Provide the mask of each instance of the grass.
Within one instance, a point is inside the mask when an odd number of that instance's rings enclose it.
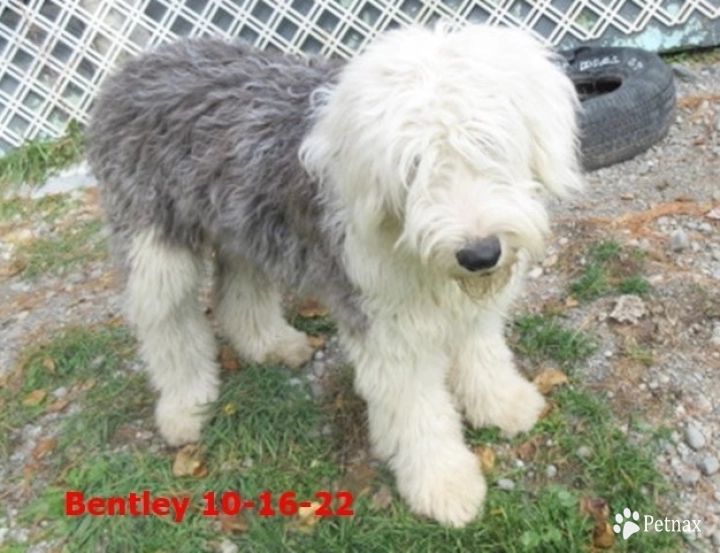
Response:
[[[80,205],[81,201],[77,199],[73,199],[67,194],[57,194],[34,199],[19,197],[0,199],[0,226],[11,225],[15,223],[21,223],[33,217],[49,223],[56,221],[71,209]]]
[[[20,245],[17,250],[16,257],[24,267],[22,276],[32,279],[42,274],[48,274],[61,275],[79,264],[100,260],[106,257],[107,249],[105,235],[101,232],[106,223],[101,219],[90,219],[52,234],[47,237],[39,238]]]
[[[585,266],[580,274],[569,286],[569,293],[577,300],[586,302],[591,301],[610,293],[645,295],[649,294],[652,290],[650,283],[640,274],[645,257],[639,250],[623,248],[619,243],[613,240],[607,240],[591,244],[587,250]]]
[[[68,126],[64,135],[58,139],[41,139],[29,141],[23,145],[0,158],[0,193],[24,184],[39,185],[61,170],[79,161],[84,153],[84,137],[82,129],[77,121],[72,121]]]
[[[590,356],[598,348],[592,339],[583,332],[570,329],[562,325],[559,321],[559,316],[551,314],[526,314],[518,318],[514,323],[515,338],[514,345],[517,352],[535,361],[553,360],[566,367],[576,364]]]
[[[223,395],[212,407],[213,418],[203,439],[205,474],[197,477],[175,477],[172,471],[174,451],[135,439],[138,431],[151,429],[154,398],[143,375],[130,370],[136,344],[123,326],[69,329],[47,344],[25,352],[20,368],[0,391],[0,420],[7,431],[29,423],[48,425],[49,398],[33,406],[23,403],[31,392],[65,387],[77,408],[56,422],[58,439],[56,451],[40,461],[42,478],[25,475],[25,485],[38,491],[38,496],[20,510],[21,523],[34,529],[31,541],[58,540],[64,544],[62,551],[168,551],[181,552],[216,551],[218,542],[228,538],[243,551],[272,552],[310,551],[417,552],[533,552],[572,553],[591,550],[593,521],[578,508],[582,497],[601,497],[609,503],[613,513],[627,506],[657,518],[665,513],[657,501],[668,491],[653,466],[654,442],[633,445],[616,428],[608,405],[574,383],[556,391],[552,400],[555,407],[529,434],[507,443],[495,429],[466,430],[470,445],[491,447],[498,453],[495,467],[487,473],[489,491],[484,518],[463,529],[451,530],[412,515],[393,490],[392,502],[383,510],[373,503],[373,493],[382,488],[396,489],[387,468],[374,466],[351,454],[366,446],[364,404],[350,389],[351,372],[347,366],[338,372],[324,401],[313,400],[304,385],[293,385],[292,372],[278,367],[252,365],[238,371],[224,371]],[[299,500],[312,499],[317,491],[352,490],[354,517],[325,517],[314,527],[300,527],[294,519],[280,515],[266,517],[244,510],[241,531],[231,534],[216,517],[203,515],[205,493],[236,491],[244,498],[256,498],[265,490],[273,492],[275,509],[281,492],[295,491]],[[122,496],[147,489],[155,496],[189,496],[192,505],[186,519],[177,523],[161,517],[111,516],[65,516],[65,491],[80,490],[88,496]],[[532,358],[546,357],[560,362],[577,363],[593,348],[586,335],[565,329],[555,317],[527,315],[516,322],[519,349]],[[642,551],[650,553],[678,550],[674,534],[640,534],[626,542],[618,541],[613,551]],[[497,489],[498,478],[512,478],[517,485],[511,492]],[[548,480],[543,469],[550,463],[558,467],[558,476]],[[2,553],[16,551],[14,543],[0,546]],[[579,447],[588,446],[591,456],[579,456]],[[13,444],[4,444],[6,456]],[[517,467],[521,456],[526,465]]]

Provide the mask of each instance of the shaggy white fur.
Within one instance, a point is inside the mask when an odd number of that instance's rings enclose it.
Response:
[[[232,155],[219,156],[232,142],[223,138],[240,129],[265,129],[251,123],[284,102],[295,130],[304,122],[289,99],[279,100],[232,122],[214,121],[220,145],[203,145],[217,135],[197,124],[192,152],[225,160],[217,168],[200,156],[198,175],[218,177],[217,188],[169,187],[156,177],[151,194],[143,197],[144,173],[152,175],[155,165],[167,170],[181,162],[149,150],[159,158],[126,188],[117,167],[142,157],[133,150],[136,139],[123,146],[131,155],[105,160],[107,148],[95,147],[95,166],[104,175],[107,200],[119,236],[134,235],[130,252],[129,316],[138,328],[142,352],[160,396],[156,417],[162,434],[171,445],[197,440],[206,417],[202,406],[218,398],[218,371],[214,338],[196,298],[201,263],[185,230],[203,226],[210,245],[224,247],[216,288],[218,319],[239,351],[257,362],[276,359],[296,367],[312,355],[304,334],[292,329],[283,319],[275,279],[301,281],[293,273],[305,268],[351,316],[339,317],[341,338],[356,371],[356,388],[368,404],[371,441],[376,454],[387,461],[396,475],[399,491],[414,511],[455,527],[469,523],[480,511],[487,488],[476,457],[463,442],[462,413],[473,426],[498,426],[508,436],[531,429],[545,405],[543,397],[516,369],[503,335],[505,317],[529,263],[542,255],[550,226],[543,195],[564,195],[580,187],[575,118],[578,102],[573,86],[545,47],[524,31],[471,25],[461,30],[412,28],[388,33],[340,70],[335,83],[314,92],[312,129],[305,136],[298,155],[306,171],[282,188],[273,180],[274,195],[286,194],[277,205],[271,203],[261,181],[223,183],[224,170],[245,164],[260,174],[248,133]],[[322,244],[335,257],[321,258],[306,237],[321,228],[331,239]],[[154,140],[173,155],[192,150],[167,132]],[[263,156],[277,156],[273,177],[289,164],[264,138]],[[106,135],[101,124],[118,110],[109,99],[97,119],[97,137]],[[182,208],[182,190],[193,191],[201,218],[195,219],[195,208]],[[296,202],[316,193],[320,200],[295,217]],[[139,114],[136,134],[155,132]],[[171,183],[196,175],[186,168]],[[145,216],[144,203],[161,202]],[[209,223],[218,220],[225,224],[219,231]],[[190,53],[209,46],[189,45]],[[297,144],[288,155],[296,160]]]
[[[476,457],[463,443],[459,407],[474,426],[499,426],[507,436],[531,429],[546,403],[535,387],[517,372],[503,336],[504,319],[529,261],[541,256],[550,224],[541,197],[545,190],[562,196],[581,186],[576,156],[576,95],[573,85],[551,60],[551,53],[529,35],[517,30],[471,26],[458,31],[413,29],[388,34],[347,66],[338,85],[328,93],[319,121],[301,148],[303,162],[331,189],[327,195],[336,198],[338,224],[346,231],[346,261],[349,274],[363,294],[363,307],[371,319],[367,334],[343,336],[356,370],[356,389],[368,401],[371,437],[376,454],[390,462],[401,493],[414,511],[453,526],[462,526],[478,515],[486,490]],[[466,244],[492,236],[499,238],[503,253],[493,270],[472,272],[459,265],[457,254]]]

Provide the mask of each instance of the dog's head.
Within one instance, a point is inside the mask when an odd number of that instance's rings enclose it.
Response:
[[[388,33],[344,67],[336,86],[330,88],[318,110],[318,119],[300,149],[304,165],[324,182],[346,212],[354,233],[394,233],[394,246],[408,251],[427,265],[462,281],[493,274],[502,279],[518,259],[541,256],[550,227],[542,196],[549,194],[564,195],[581,185],[577,154],[576,112],[579,105],[573,84],[554,61],[552,53],[524,31],[482,26],[470,26],[456,31],[413,28]]]

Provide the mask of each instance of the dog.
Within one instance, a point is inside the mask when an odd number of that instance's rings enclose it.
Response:
[[[541,259],[550,228],[545,199],[569,194],[581,187],[576,119],[579,105],[575,89],[550,50],[525,31],[471,24],[459,28],[408,28],[387,32],[349,62],[298,58],[217,39],[188,39],[162,46],[129,62],[106,82],[95,103],[87,134],[89,162],[98,182],[111,229],[111,248],[127,283],[127,316],[138,334],[140,351],[159,396],[155,416],[161,435],[173,446],[198,440],[208,415],[205,406],[218,398],[219,376],[215,337],[197,298],[206,251],[214,251],[214,313],[223,332],[242,356],[257,363],[276,362],[297,368],[312,357],[308,337],[285,322],[281,306],[282,291],[291,288],[320,299],[335,315],[340,339],[355,370],[355,388],[367,403],[372,451],[392,468],[399,492],[414,512],[458,528],[479,516],[487,489],[475,454],[464,444],[462,414],[473,427],[498,426],[507,437],[530,430],[546,405],[539,391],[517,371],[503,334],[505,318],[531,261]]]

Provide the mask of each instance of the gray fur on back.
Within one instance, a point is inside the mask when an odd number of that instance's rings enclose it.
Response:
[[[134,234],[152,229],[168,245],[185,247],[199,254],[206,245],[215,248],[222,263],[253,262],[272,279],[323,298],[347,330],[360,330],[365,324],[356,293],[346,275],[342,264],[342,229],[332,228],[318,184],[309,178],[299,162],[298,147],[313,122],[312,93],[335,80],[340,65],[324,60],[307,61],[270,52],[262,52],[243,44],[210,39],[192,39],[169,44],[126,63],[120,71],[107,80],[95,104],[87,136],[89,162],[99,183],[103,203],[111,225],[115,255],[123,262]]]

